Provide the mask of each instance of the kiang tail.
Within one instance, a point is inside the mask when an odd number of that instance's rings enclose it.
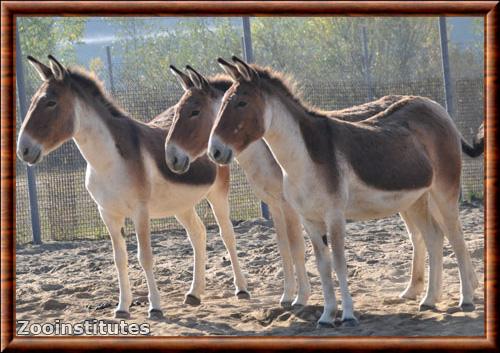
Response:
[[[473,139],[473,141],[472,145],[465,141],[463,137],[461,137],[461,141],[462,151],[469,156],[473,158],[480,156],[484,151],[484,129],[483,122],[480,126],[476,135]]]

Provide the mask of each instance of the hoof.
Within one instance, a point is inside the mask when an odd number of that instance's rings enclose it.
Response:
[[[164,318],[163,312],[159,309],[152,309],[148,311],[150,312],[149,313],[148,318],[152,320],[160,320]]]
[[[436,306],[435,305],[421,304],[420,303],[419,310],[420,311],[432,311],[436,310]]]
[[[185,297],[184,303],[193,306],[199,306],[201,303],[201,299],[198,298],[191,294],[187,294]]]
[[[326,322],[318,321],[317,325],[315,326],[319,329],[332,328],[334,328],[334,322]]]
[[[410,300],[416,300],[417,296],[415,294],[404,292],[402,292],[399,296],[400,298]]]
[[[295,303],[293,304],[292,305],[292,309],[295,310],[300,310],[304,308],[306,306],[300,303]]]
[[[341,323],[342,323],[343,326],[348,327],[355,327],[359,325],[359,323],[357,319],[353,318],[349,318],[347,319],[343,319]]]
[[[284,302],[280,302],[281,307],[285,308],[286,309],[291,309],[292,307],[292,302],[288,301],[282,301]]]
[[[250,295],[247,291],[241,290],[243,291],[239,291],[236,295],[238,299],[248,300],[250,299]]]
[[[126,311],[120,310],[116,310],[114,316],[116,319],[130,319],[130,313]]]
[[[460,306],[461,310],[464,312],[471,312],[475,310],[475,305],[472,303],[462,303]]]

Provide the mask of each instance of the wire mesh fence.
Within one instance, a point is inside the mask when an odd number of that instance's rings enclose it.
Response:
[[[108,236],[106,230],[98,214],[97,208],[84,186],[86,163],[73,142],[70,141],[44,159],[42,163],[36,167],[36,181],[40,214],[42,240],[64,240],[97,239]],[[305,99],[315,105],[324,109],[339,109],[369,101],[369,92],[374,92],[374,98],[389,94],[408,94],[426,96],[444,105],[444,96],[442,78],[438,78],[415,82],[386,82],[374,85],[371,90],[365,85],[361,83],[315,84],[302,87]],[[138,120],[148,121],[171,105],[175,104],[181,95],[181,89],[176,85],[168,85],[147,89],[118,82],[115,85],[113,94],[117,102]],[[459,129],[467,140],[471,140],[483,118],[483,79],[478,79],[456,80],[454,87],[455,111],[453,117]],[[231,191],[230,195],[231,215],[232,220],[245,220],[260,216],[259,200],[255,197],[238,165],[231,166]],[[18,163],[16,167],[16,231],[18,243],[26,243],[32,240],[30,213],[25,165]],[[464,156],[462,183],[464,197],[483,197],[483,158],[473,159]],[[152,220],[151,229],[155,232],[164,232],[180,226],[173,217]],[[198,213],[207,226],[216,225],[207,201],[202,201],[197,207]],[[127,219],[125,233],[133,233],[132,223]],[[20,116],[17,121],[19,128]]]

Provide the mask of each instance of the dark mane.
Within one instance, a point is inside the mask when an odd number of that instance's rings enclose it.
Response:
[[[158,169],[166,180],[195,185],[204,185],[213,183],[217,173],[215,165],[206,157],[198,159],[186,174],[176,174],[171,171],[165,162],[164,147],[165,138],[170,127],[175,107],[170,107],[150,122],[144,123],[134,119],[119,107],[106,92],[101,81],[91,74],[80,68],[70,68],[66,78],[71,86],[87,103],[100,110],[99,115],[108,128],[117,151],[123,159],[129,161],[131,168],[131,173],[144,172],[144,162],[142,157],[141,150],[147,151],[154,161]]]
[[[82,68],[76,67],[71,67],[67,69],[69,75],[70,83],[76,83],[73,87],[82,94],[89,93],[92,99],[96,100],[114,117],[129,117],[129,114],[119,107],[107,93],[102,82],[95,76]],[[83,89],[86,92],[81,92],[79,88]]]
[[[211,86],[219,90],[224,92],[228,90],[231,86],[233,82],[229,76],[225,74],[217,74],[207,78],[207,79]]]
[[[277,71],[276,71],[269,67],[263,67],[256,64],[249,65],[258,73],[260,79],[264,79],[271,87],[276,89],[283,93],[283,94],[305,110],[305,112],[314,116],[322,117],[327,113],[310,104],[303,99],[301,90],[300,92],[297,82],[290,75]]]

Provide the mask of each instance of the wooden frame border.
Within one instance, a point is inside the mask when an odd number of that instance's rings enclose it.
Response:
[[[495,138],[497,130],[498,71],[498,1],[429,1],[423,2],[401,1],[310,1],[306,2],[290,1],[237,1],[233,2],[215,1],[170,2],[144,1],[133,2],[79,1],[36,2],[4,1],[1,5],[1,222],[1,351],[49,351],[60,350],[69,351],[126,350],[173,351],[200,350],[204,351],[227,350],[251,351],[256,350],[310,350],[342,349],[351,351],[368,350],[434,350],[441,349],[455,352],[468,350],[499,351],[497,331],[498,317],[495,310],[497,306],[498,262],[497,221],[496,216],[498,146]],[[485,196],[486,236],[485,243],[485,307],[486,337],[426,337],[420,338],[382,337],[289,337],[285,339],[277,337],[72,337],[63,338],[47,337],[14,337],[15,319],[15,151],[15,66],[14,29],[16,16],[31,15],[46,16],[62,14],[66,16],[148,15],[217,16],[225,15],[240,16],[245,14],[261,16],[282,15],[286,16],[311,15],[339,15],[360,16],[364,15],[391,16],[397,15],[424,16],[434,15],[483,16],[485,20],[485,109],[486,115]]]

